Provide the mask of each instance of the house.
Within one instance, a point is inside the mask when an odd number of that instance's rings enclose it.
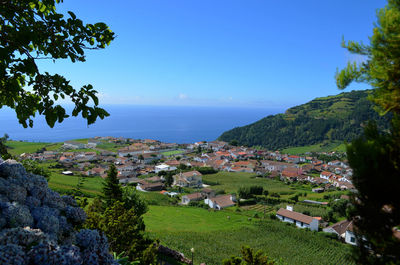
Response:
[[[73,141],[66,141],[65,143],[64,141],[63,148],[68,149],[81,149],[85,148],[85,144]]]
[[[183,187],[199,188],[202,187],[202,174],[199,172],[195,170],[196,171],[192,171],[178,174],[173,176],[174,180],[173,185]]]
[[[202,194],[204,198],[208,198],[215,197],[215,191],[211,189],[207,188],[203,188],[201,192],[201,194]]]
[[[351,222],[349,226],[347,228],[345,232],[345,242],[352,245],[357,245],[357,241],[356,236],[354,232],[353,223]]]
[[[286,163],[282,162],[278,162],[270,160],[262,160],[261,163],[264,168],[270,172],[272,171],[276,171],[281,172],[286,168],[293,165]]]
[[[203,194],[199,193],[192,193],[194,194],[190,194],[182,196],[182,202],[180,202],[184,205],[188,205],[191,201],[200,201],[204,199],[204,198]]]
[[[160,191],[164,189],[164,184],[160,182],[153,183],[139,182],[137,186],[136,187],[137,190],[146,192],[149,191]]]
[[[155,173],[158,173],[162,171],[172,171],[178,169],[174,166],[171,166],[167,164],[163,164],[155,166]]]
[[[319,221],[316,219],[310,216],[300,213],[293,211],[291,206],[287,206],[287,209],[280,208],[276,214],[277,218],[284,222],[288,222],[293,223],[298,227],[303,228],[308,228],[312,231],[318,231]]]
[[[90,169],[85,172],[85,175],[90,176],[100,176],[105,177],[107,169],[106,168],[96,167],[91,169]]]
[[[227,207],[234,206],[235,204],[236,199],[235,198],[233,195],[221,195],[219,196],[218,196],[206,199],[204,201],[205,204],[209,205],[209,207],[215,209],[220,210]]]
[[[300,157],[295,155],[291,155],[287,157],[288,162],[293,163],[299,163],[300,161]]]
[[[328,180],[329,180],[332,175],[333,175],[335,174],[327,171],[323,171],[322,173],[321,171],[320,178],[322,178]]]
[[[285,168],[282,172],[281,175],[283,179],[288,179],[286,180],[292,181],[297,180],[297,178],[301,173],[302,175],[302,170],[301,168],[287,167],[289,168]]]
[[[64,156],[61,156],[59,160],[59,162],[63,163],[67,163],[72,162],[72,159],[69,158]]]
[[[88,144],[86,144],[86,147],[89,148],[96,148],[97,145],[101,143],[101,142],[91,139],[89,141],[88,139]]]
[[[338,238],[343,239],[344,241],[345,237],[346,231],[352,223],[352,221],[344,220],[327,227],[323,229],[323,232],[337,234]]]
[[[314,188],[313,187],[312,192],[318,193],[321,193],[325,191],[325,189],[320,187],[316,188]]]

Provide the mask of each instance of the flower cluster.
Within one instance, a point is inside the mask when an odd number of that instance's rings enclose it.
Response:
[[[85,212],[77,206],[76,201],[70,196],[62,196],[48,188],[47,183],[44,177],[28,173],[22,165],[12,160],[0,161],[0,264],[55,264],[59,265],[80,264],[84,265],[99,264],[117,264],[113,259],[108,250],[108,242],[105,236],[94,230],[82,230],[78,232],[74,229],[85,222],[86,216]]]

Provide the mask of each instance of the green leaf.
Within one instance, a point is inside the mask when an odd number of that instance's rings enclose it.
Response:
[[[76,15],[71,11],[68,11],[68,14],[74,19],[76,19]]]

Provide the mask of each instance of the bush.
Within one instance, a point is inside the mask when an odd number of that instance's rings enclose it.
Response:
[[[209,174],[214,174],[218,172],[218,171],[211,167],[198,167],[195,169],[199,172],[204,175]]]
[[[273,192],[269,195],[272,197],[280,198],[280,195],[278,193],[274,192]]]

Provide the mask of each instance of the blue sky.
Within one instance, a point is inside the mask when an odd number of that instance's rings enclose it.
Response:
[[[376,10],[384,6],[387,1],[377,0],[326,1],[316,0],[289,1],[245,0],[159,0],[123,1],[65,0],[58,7],[59,11],[71,10],[86,23],[106,22],[118,37],[104,50],[88,51],[86,63],[71,63],[67,61],[40,62],[41,70],[64,74],[76,88],[88,83],[95,85],[103,104],[178,105],[205,106],[224,106],[285,108],[306,102],[316,97],[341,93],[335,86],[334,75],[337,67],[342,68],[348,60],[361,60],[356,56],[348,54],[340,45],[342,38],[367,42],[376,19]],[[354,84],[349,89],[365,89],[369,86]]]

